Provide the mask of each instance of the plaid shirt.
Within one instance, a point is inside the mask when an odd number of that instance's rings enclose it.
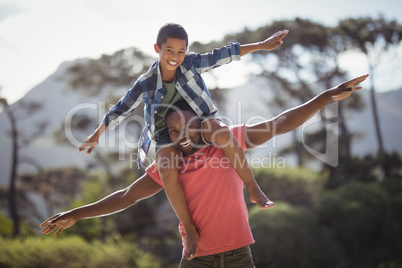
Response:
[[[145,105],[144,110],[145,126],[140,137],[138,144],[138,166],[141,167],[149,150],[150,144],[155,131],[154,120],[154,115],[158,113],[159,105],[166,94],[166,89],[164,88],[159,66],[159,61],[156,61],[145,74],[141,75],[130,90],[113,106],[105,116],[103,120],[104,124],[110,129],[114,129],[117,125],[128,117],[143,100]],[[200,74],[206,72],[214,68],[235,60],[240,60],[240,51],[238,42],[218,49],[215,49],[210,53],[203,54],[189,53],[177,70],[176,82],[175,86],[178,91],[193,109],[198,116],[214,114],[218,111],[213,104],[208,90]]]

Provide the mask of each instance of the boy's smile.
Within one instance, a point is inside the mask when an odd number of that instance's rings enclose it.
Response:
[[[154,45],[155,51],[159,54],[160,62],[160,68],[162,76],[162,80],[165,82],[171,82],[174,80],[176,73],[176,69],[181,65],[184,60],[187,48],[187,42],[184,40],[172,38],[168,38],[165,43],[162,44],[160,48],[157,44]]]

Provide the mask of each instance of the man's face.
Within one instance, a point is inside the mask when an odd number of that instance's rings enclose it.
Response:
[[[177,148],[181,150],[184,155],[189,155],[197,151],[205,144],[201,137],[201,125],[199,117],[190,111],[176,111],[168,115],[167,120],[167,124],[170,138],[172,143],[176,144]]]
[[[170,72],[174,71],[181,65],[184,60],[187,47],[187,44],[185,40],[178,39],[172,38],[168,38],[165,43],[163,43],[160,47],[155,44],[155,51],[159,54],[160,60],[160,65],[162,70]]]

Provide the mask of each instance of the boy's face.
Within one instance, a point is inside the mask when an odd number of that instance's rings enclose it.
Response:
[[[187,44],[185,40],[178,39],[172,38],[168,38],[166,42],[159,47],[156,43],[154,46],[155,50],[159,55],[160,61],[160,65],[162,73],[175,71],[181,65],[184,60],[187,47]]]

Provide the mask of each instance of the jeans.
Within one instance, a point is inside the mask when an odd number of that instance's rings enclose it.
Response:
[[[182,257],[179,268],[255,268],[252,258],[250,247],[246,246],[241,248],[221,253],[217,254],[199,257],[195,257],[193,260],[188,260],[184,257]]]

